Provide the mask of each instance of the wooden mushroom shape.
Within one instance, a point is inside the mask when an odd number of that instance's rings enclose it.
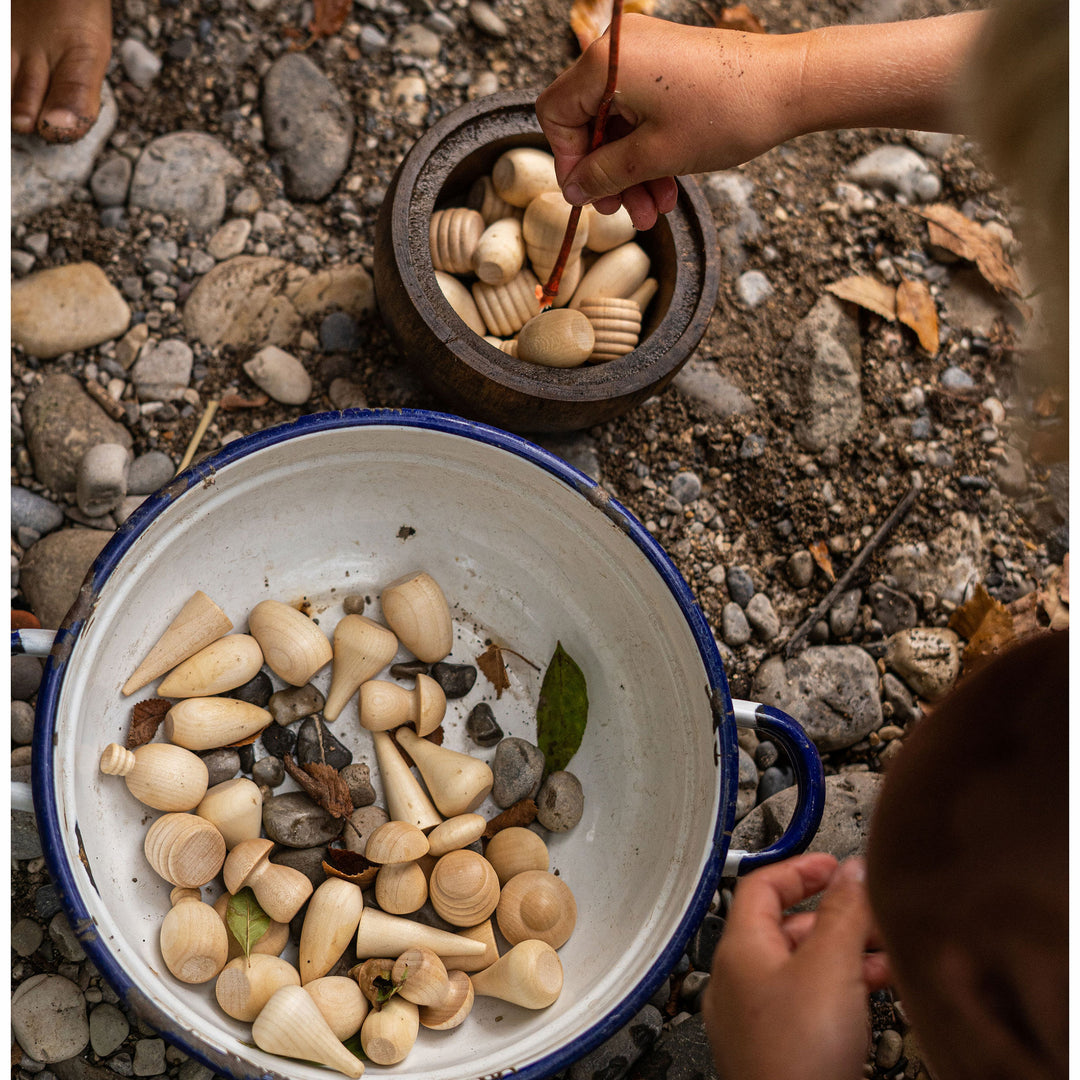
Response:
[[[274,993],[283,986],[300,986],[300,977],[295,967],[277,955],[253,952],[248,957],[241,955],[229,961],[219,975],[215,987],[215,997],[222,1010],[233,1018],[248,1023],[254,1021]]]
[[[439,812],[450,817],[474,811],[490,793],[494,778],[490,766],[484,761],[433,743],[419,737],[410,728],[404,727],[397,732],[398,740],[403,749],[412,757]]]
[[[466,847],[480,839],[487,825],[486,819],[481,814],[467,813],[448,818],[427,835],[428,849],[429,853],[437,858],[452,850]]]
[[[361,1045],[368,1058],[379,1065],[391,1065],[401,1061],[407,1056],[415,1043],[419,1028],[418,1006],[398,995],[391,998],[379,1009],[370,1011],[361,1026]]]
[[[226,964],[228,956],[228,938],[224,925],[211,905],[203,902],[198,889],[177,887],[170,892],[171,909],[166,914],[159,931],[159,948],[166,966],[177,979],[187,984],[199,984],[215,978]]]
[[[305,686],[316,672],[332,659],[333,651],[327,636],[310,618],[298,609],[279,601],[267,599],[254,606],[248,618],[249,631],[259,643],[267,666],[284,681],[294,686]]]
[[[559,192],[559,187],[555,172],[554,156],[546,151],[531,147],[516,147],[505,152],[497,159],[492,169],[491,177],[494,190],[499,197],[514,206],[526,208],[534,198],[543,192]]]
[[[257,838],[261,835],[263,796],[257,784],[245,777],[234,777],[208,789],[205,795],[196,808],[197,815],[213,823],[221,833],[229,850],[243,840]]]
[[[445,1001],[450,990],[447,970],[439,956],[431,950],[423,947],[414,947],[404,951],[395,961],[391,971],[392,981],[401,988],[397,992],[407,1000],[419,1005],[438,1005]]]
[[[433,869],[429,883],[429,896],[436,911],[447,922],[460,927],[474,926],[484,921],[495,911],[499,898],[499,885],[494,869],[481,855],[467,848],[450,852],[440,858]]]
[[[464,207],[453,207],[435,211],[432,215],[429,227],[429,242],[434,270],[466,275],[473,271],[473,256],[479,241],[485,229],[485,223],[481,214],[476,210]]]
[[[399,577],[383,588],[380,598],[383,616],[401,643],[418,659],[433,664],[443,659],[450,653],[453,643],[453,627],[449,607],[441,588],[431,575],[424,571],[417,571]]]
[[[344,616],[335,627],[334,636],[332,677],[323,712],[326,721],[333,721],[339,716],[346,703],[363,683],[372,678],[393,659],[398,647],[398,641],[393,632],[365,616],[353,614]]]
[[[593,325],[585,314],[573,308],[562,308],[549,310],[533,318],[522,327],[517,339],[517,356],[522,360],[547,366],[565,368],[578,367],[593,355],[596,339]]]
[[[162,726],[165,737],[171,742],[194,751],[207,750],[242,742],[256,735],[272,721],[272,714],[267,710],[242,700],[219,697],[193,697],[179,701],[169,709]]]
[[[242,685],[254,677],[263,665],[262,650],[254,637],[246,634],[228,634],[207,645],[169,672],[159,685],[158,696],[173,698],[206,697],[224,693]]]
[[[359,709],[360,725],[370,731],[390,730],[405,724],[413,724],[417,734],[423,736],[431,733],[441,724],[446,710],[446,699],[444,691],[437,681],[423,673],[418,673],[415,687],[411,690],[389,680],[371,679],[360,685],[359,692]]]
[[[369,1011],[369,1004],[355,980],[344,976],[325,976],[304,984],[304,988],[314,1001],[337,1038],[343,1041],[352,1037],[360,1028]]]
[[[336,1036],[312,998],[301,986],[282,986],[274,993],[255,1019],[252,1028],[252,1038],[257,1046],[267,1052],[291,1058],[313,1061],[337,1070],[350,1077],[359,1078],[364,1072],[364,1063],[346,1048]]]
[[[213,824],[194,814],[176,812],[165,814],[152,823],[144,839],[144,853],[150,865],[162,878],[174,885],[187,888],[198,888],[210,882],[221,869],[226,856],[225,840]]]
[[[271,920],[263,933],[250,947],[250,955],[257,954],[279,956],[289,941],[289,924]],[[228,958],[230,962],[244,954],[244,948],[229,926],[228,909],[232,894],[226,891],[221,893],[212,905],[226,927],[229,944],[229,954]]]
[[[549,944],[531,938],[516,945],[489,967],[470,976],[476,994],[493,997],[532,1009],[546,1008],[558,998],[563,984],[563,969],[557,953]]]
[[[568,885],[559,877],[544,870],[527,870],[514,876],[502,887],[496,913],[499,929],[511,946],[531,938],[540,939],[558,950],[569,938],[576,923],[577,911],[575,899]]]
[[[229,853],[222,868],[225,885],[229,892],[234,894],[244,887],[250,887],[263,910],[273,920],[287,923],[295,916],[313,891],[312,883],[303,873],[289,866],[271,863],[268,858],[274,842],[268,839],[261,838],[241,841]]]
[[[228,633],[234,626],[219,606],[201,591],[196,590],[122,687],[122,692],[126,697],[190,657],[207,645]]]
[[[526,870],[548,870],[550,865],[547,845],[539,835],[530,829],[518,826],[511,826],[496,833],[488,842],[484,855],[496,871],[501,886],[505,886],[510,879]]]
[[[98,766],[103,774],[123,776],[129,791],[140,802],[155,809],[176,812],[190,810],[197,806],[207,790],[208,770],[202,759],[188,749],[167,743],[148,743],[129,751],[116,743],[110,743],[103,752]]]
[[[341,878],[329,877],[312,893],[304,918],[299,945],[298,963],[302,986],[327,974],[345,951],[357,929],[363,907],[363,895],[360,887]]]
[[[430,843],[423,831],[413,824],[399,820],[391,820],[379,826],[370,833],[363,853],[369,861],[381,864],[401,864],[415,861],[428,852]]]
[[[487,946],[481,941],[472,942],[462,936],[402,917],[391,915],[367,906],[361,915],[357,931],[355,950],[358,959],[397,956],[410,947],[425,946],[440,955],[484,955]]]
[[[428,887],[427,878],[420,864],[414,861],[384,865],[380,867],[375,882],[375,899],[380,908],[387,913],[395,915],[405,915],[418,911],[428,899]]]
[[[474,1003],[475,993],[471,980],[466,972],[461,970],[451,970],[447,972],[448,988],[447,995],[441,1003],[434,1005],[419,1005],[419,1021],[421,1026],[435,1030],[450,1030],[460,1025],[468,1015]]]
[[[423,830],[432,828],[440,823],[443,819],[406,763],[390,735],[383,731],[374,731],[372,735],[378,765],[388,812],[392,820],[407,822]]]

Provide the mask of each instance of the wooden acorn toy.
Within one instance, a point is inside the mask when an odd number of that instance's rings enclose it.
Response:
[[[391,820],[379,826],[370,833],[363,854],[369,861],[381,864],[397,864],[413,862],[428,852],[429,848],[428,838],[420,828],[408,822],[400,820]]]
[[[177,887],[170,892],[171,909],[164,918],[159,933],[159,947],[166,966],[175,977],[184,983],[195,984],[206,982],[216,977],[226,964],[228,956],[228,939],[225,927],[212,906],[203,902],[198,889]]]
[[[437,681],[422,672],[417,674],[415,687],[411,690],[386,680],[371,679],[361,684],[359,690],[359,715],[361,727],[372,731],[393,729],[404,724],[413,724],[417,735],[424,736],[430,734],[442,723],[446,709],[445,693]]]
[[[550,367],[568,368],[580,366],[593,355],[595,344],[595,333],[592,323],[581,311],[570,308],[549,310],[533,318],[522,327],[517,339],[517,355],[520,359]]]
[[[451,970],[447,973],[448,983],[448,991],[444,1000],[438,1005],[419,1005],[418,1019],[421,1026],[435,1030],[449,1030],[461,1025],[474,1005],[475,993],[471,980],[464,970]]]
[[[398,639],[392,631],[364,615],[350,614],[340,620],[334,630],[333,659],[331,681],[323,711],[324,718],[328,721],[336,720],[347,702],[362,684],[373,677],[393,659],[398,647]]]
[[[291,1058],[313,1061],[337,1070],[350,1077],[358,1078],[364,1074],[364,1063],[346,1048],[337,1037],[312,998],[302,987],[289,985],[276,990],[256,1018],[252,1027],[252,1038],[257,1046],[267,1052]]]
[[[636,229],[625,206],[621,206],[614,214],[601,214],[592,206],[586,206],[583,211],[582,217],[588,217],[588,237],[585,246],[593,251],[602,253],[634,239],[636,235]]]
[[[435,271],[435,279],[449,305],[464,323],[476,334],[484,335],[487,329],[485,321],[469,288],[455,277],[445,272]]]
[[[545,870],[527,870],[514,876],[502,887],[496,913],[499,929],[511,946],[531,938],[542,940],[557,950],[570,938],[576,923],[577,909],[573,893],[563,880]]]
[[[530,202],[542,192],[559,192],[559,186],[556,178],[554,156],[546,151],[530,147],[517,147],[505,152],[496,160],[491,173],[492,184],[496,194],[511,205],[526,208]]]
[[[208,769],[200,757],[185,748],[167,743],[148,743],[129,751],[116,743],[111,743],[103,750],[98,767],[103,774],[123,776],[129,791],[139,801],[155,809],[167,811],[184,811],[194,809],[207,791]]]
[[[380,597],[383,616],[401,643],[418,659],[427,663],[434,663],[444,659],[451,651],[453,643],[453,626],[449,607],[441,588],[432,576],[423,570],[401,576],[383,588]]]
[[[439,955],[455,956],[462,955],[482,956],[486,953],[486,945],[481,941],[476,941],[405,918],[389,914],[366,906],[360,917],[355,946],[357,958],[362,959],[399,955],[407,949],[416,946],[425,946]]]
[[[253,1022],[274,993],[283,986],[300,986],[300,976],[294,966],[278,956],[253,951],[248,957],[241,955],[230,960],[222,970],[215,985],[215,997],[223,1011],[233,1018],[248,1023]]]
[[[522,222],[522,231],[528,257],[533,271],[540,280],[545,281],[550,275],[562,246],[569,217],[573,209],[559,190],[544,192],[536,196],[526,207]],[[582,215],[572,242],[570,256],[579,255],[587,240],[589,229],[589,217]]]
[[[312,893],[304,918],[299,945],[298,964],[302,985],[325,976],[344,952],[356,931],[364,905],[361,887],[341,878],[329,877]]]
[[[495,869],[501,886],[505,886],[510,879],[526,870],[540,870],[545,871],[549,869],[549,854],[547,846],[539,835],[528,828],[513,826],[499,831],[488,842],[483,854]]]
[[[314,1001],[336,1037],[344,1042],[359,1031],[369,1011],[368,1002],[354,979],[343,976],[325,976],[304,984],[304,988]]]
[[[520,272],[526,257],[526,251],[521,221],[518,217],[506,217],[493,222],[486,227],[480,237],[473,252],[473,269],[477,277],[486,284],[499,285],[507,283]]]
[[[152,823],[144,839],[144,853],[150,865],[160,876],[173,885],[188,888],[198,888],[210,882],[221,869],[226,855],[225,842],[217,828],[208,821],[191,813],[174,812],[165,814]]]
[[[470,976],[476,994],[493,997],[532,1009],[546,1008],[558,999],[563,983],[563,969],[557,953],[550,945],[540,940],[530,939],[517,944],[489,967]]]
[[[207,697],[223,693],[240,686],[252,679],[263,666],[262,650],[254,637],[246,634],[229,634],[209,644],[171,670],[159,684],[158,696],[172,698]]]
[[[261,647],[267,667],[292,686],[305,686],[316,672],[332,659],[333,651],[329,640],[321,629],[306,615],[298,609],[279,601],[267,599],[254,606],[248,618],[249,630]]]
[[[408,726],[397,730],[397,741],[410,756],[420,772],[433,801],[441,814],[450,817],[474,811],[490,793],[494,778],[490,766],[484,761],[433,743],[418,736]]]
[[[428,899],[428,884],[426,875],[418,862],[403,862],[384,865],[380,867],[375,881],[375,901],[383,911],[393,915],[406,915],[418,911]]]
[[[268,856],[274,845],[270,839],[261,838],[241,841],[228,854],[222,867],[225,886],[229,892],[235,894],[245,886],[251,887],[262,910],[273,920],[286,923],[298,912],[313,891],[312,883],[302,872],[286,865],[270,863]]]
[[[391,971],[391,980],[401,988],[397,992],[407,1000],[419,1005],[438,1005],[444,1002],[449,994],[450,988],[447,970],[439,956],[431,950],[423,947],[414,947],[404,951],[395,961]]]
[[[443,819],[406,763],[390,735],[383,731],[374,731],[372,737],[388,812],[391,819],[409,823],[422,830],[430,829],[439,824]]]
[[[472,273],[474,252],[485,229],[484,219],[478,211],[464,207],[455,207],[435,211],[432,215],[429,228],[429,243],[434,270],[460,274]]]
[[[243,700],[220,697],[194,697],[180,700],[169,709],[163,724],[164,735],[170,742],[194,751],[208,750],[242,742],[256,735],[272,721],[272,714],[267,710]]]
[[[459,849],[442,856],[433,869],[429,883],[429,896],[435,911],[446,921],[456,926],[467,927],[477,925],[490,917],[498,905],[500,892],[497,875],[489,863],[479,853],[466,849]]]
[[[481,814],[466,813],[448,818],[427,835],[428,852],[437,858],[452,850],[467,847],[482,837],[487,824],[486,820]]]
[[[390,1065],[402,1061],[408,1054],[415,1043],[419,1028],[418,1006],[398,995],[391,998],[378,1009],[374,1009],[368,1013],[361,1028],[361,1045],[368,1058],[380,1065]]]
[[[269,925],[264,932],[250,948],[250,955],[262,954],[278,957],[288,943],[290,934],[288,923],[270,920]],[[212,905],[226,927],[229,943],[229,962],[244,954],[244,948],[229,927],[227,919],[228,905],[232,895],[227,891],[221,893]]]
[[[442,956],[443,962],[448,971],[459,970],[469,973],[481,970],[489,966],[499,958],[499,951],[495,936],[493,923],[490,918],[475,926],[463,928],[456,933],[460,939],[483,943],[484,951],[478,954],[466,954],[458,953]]]
[[[245,777],[234,777],[208,789],[205,795],[196,808],[196,814],[214,824],[223,836],[228,850],[243,840],[257,838],[261,835],[263,796],[257,784]]]
[[[630,297],[644,282],[648,276],[650,267],[649,256],[636,242],[629,242],[602,254],[583,276],[570,303],[571,308],[579,308],[584,300],[594,297]]]
[[[207,645],[228,633],[234,626],[219,606],[201,591],[196,591],[183,607],[122,687],[122,692],[126,697],[190,657]]]
[[[641,312],[636,302],[628,298],[606,297],[593,297],[582,301],[578,309],[588,320],[593,329],[595,340],[593,349],[587,360],[592,363],[603,362],[626,355],[638,346],[641,329]]]
[[[496,286],[477,281],[472,286],[472,295],[487,332],[505,338],[514,336],[528,320],[540,313],[540,308],[535,289],[541,284],[530,268],[525,267],[508,283]],[[485,332],[483,328],[476,332],[481,334]]]
[[[489,225],[496,221],[510,217],[515,217],[520,221],[524,208],[514,206],[503,199],[496,193],[491,177],[485,174],[479,177],[473,182],[466,199],[466,205],[470,208],[478,211],[484,219],[485,225]]]

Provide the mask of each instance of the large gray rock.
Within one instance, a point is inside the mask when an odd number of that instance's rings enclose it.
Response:
[[[869,654],[857,646],[820,646],[808,648],[787,662],[780,656],[769,657],[758,669],[753,678],[751,697],[761,702],[784,710],[802,725],[807,735],[822,752],[845,748],[858,742],[883,722],[876,664]]]
[[[277,843],[293,848],[310,848],[327,844],[342,832],[345,823],[331,815],[302,792],[288,792],[263,800],[263,826],[267,836]]]
[[[956,604],[963,602],[968,589],[981,579],[984,559],[981,528],[977,516],[958,511],[951,517],[950,524],[926,541],[892,546],[884,553],[889,572],[897,587],[913,597],[929,592]]]
[[[717,1070],[704,1025],[703,1017],[700,1013],[691,1016],[668,1031],[639,1059],[634,1069],[634,1080],[717,1080]]]
[[[79,1054],[88,1045],[90,1033],[83,994],[75,983],[61,975],[37,974],[26,980],[15,989],[11,999],[11,1026],[18,1044],[34,1060],[47,1063],[65,1060]]]
[[[753,401],[740,389],[721,375],[712,363],[691,358],[673,379],[673,384],[679,393],[709,410],[719,418],[753,413],[755,408]]]
[[[35,543],[24,556],[21,566],[20,586],[33,611],[44,627],[51,629],[58,627],[64,616],[76,601],[82,582],[94,560],[111,537],[110,533],[98,529],[73,528],[51,533]]]
[[[661,1033],[663,1018],[658,1009],[651,1004],[646,1004],[633,1018],[630,1023],[569,1067],[568,1080],[620,1080]]]
[[[885,661],[915,693],[929,701],[935,701],[947,694],[959,677],[961,666],[961,644],[959,636],[952,629],[932,627],[916,627],[898,631],[887,640]]]

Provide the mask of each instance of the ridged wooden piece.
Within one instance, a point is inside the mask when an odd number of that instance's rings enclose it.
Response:
[[[513,337],[527,321],[539,313],[539,302],[536,296],[536,288],[539,284],[536,275],[526,267],[506,285],[492,286],[478,281],[472,285],[472,295],[487,331],[499,337]]]
[[[479,212],[487,225],[504,218],[515,217],[520,221],[524,208],[514,206],[503,199],[495,192],[494,185],[489,175],[482,175],[473,182],[466,199],[467,206]]]
[[[576,924],[577,910],[575,899],[568,885],[560,878],[544,870],[528,870],[514,876],[502,888],[496,913],[499,929],[511,946],[531,938],[542,940],[557,950],[570,938]]]
[[[228,939],[224,926],[211,905],[202,902],[198,889],[175,888],[169,897],[173,905],[163,920],[159,934],[159,948],[167,968],[181,983],[196,984],[206,982],[216,977],[225,965],[228,957]]]
[[[595,344],[595,332],[588,318],[579,311],[569,308],[549,310],[531,320],[523,326],[517,338],[518,344],[517,354],[520,359],[552,367],[566,368],[580,366],[592,355]]]
[[[470,289],[454,276],[444,272],[436,271],[435,277],[442,293],[452,309],[471,331],[481,336],[486,333],[486,323]]]
[[[253,636],[245,634],[228,634],[207,645],[169,672],[159,685],[157,693],[160,697],[179,698],[213,696],[238,687],[252,679],[263,666],[262,650]]]
[[[304,984],[304,989],[314,1001],[336,1037],[344,1042],[358,1032],[369,1011],[369,1005],[355,980],[342,976],[325,976]]]
[[[333,642],[333,663],[331,681],[323,711],[324,718],[328,721],[336,720],[347,702],[363,683],[372,678],[392,660],[397,651],[398,639],[390,629],[363,615],[350,614],[344,616],[335,627]]]
[[[333,651],[329,640],[321,629],[304,613],[285,603],[269,599],[258,603],[248,616],[249,630],[261,647],[267,667],[292,686],[305,686],[313,675],[332,659]]]
[[[592,297],[581,302],[578,310],[585,315],[593,328],[595,337],[594,348],[588,359],[592,362],[604,362],[627,354],[638,346],[641,330],[641,312],[636,301],[628,298],[607,297]]]
[[[575,292],[570,304],[571,308],[579,308],[584,300],[594,297],[615,297],[628,298],[640,287],[649,275],[650,263],[648,254],[635,242],[629,242],[601,255],[585,273]]]
[[[531,1009],[547,1008],[559,997],[563,983],[563,969],[557,953],[551,946],[541,940],[531,939],[516,945],[489,967],[470,976],[476,994],[495,997]]]
[[[554,156],[547,152],[533,147],[518,147],[505,152],[496,160],[491,176],[494,189],[499,197],[514,206],[525,207],[542,192],[559,192],[559,187],[555,172]]]
[[[473,1006],[475,994],[471,980],[464,970],[452,970],[447,972],[448,990],[446,997],[440,1004],[419,1006],[419,1021],[421,1026],[435,1030],[450,1030],[460,1025],[467,1017]]]
[[[471,274],[473,267],[473,255],[485,227],[484,219],[478,211],[464,207],[455,207],[435,211],[432,215],[429,230],[429,241],[433,265],[436,270],[457,274]]]
[[[269,711],[245,701],[220,697],[181,699],[166,714],[162,727],[166,740],[193,751],[208,750],[237,743],[256,735],[271,722],[272,716]]]
[[[428,663],[434,663],[444,659],[451,651],[453,644],[453,625],[448,605],[441,587],[427,571],[415,571],[397,578],[382,589],[380,600],[383,616],[401,643],[418,659]]]
[[[496,908],[499,898],[498,880],[494,870],[482,856],[471,850],[455,850],[441,857],[432,872],[429,884],[429,894],[432,905],[442,918],[453,925],[464,927],[474,926],[489,918]]]
[[[209,788],[196,809],[196,813],[216,826],[224,838],[227,849],[231,849],[244,840],[259,837],[261,833],[263,799],[259,786],[246,777],[235,777]]]
[[[521,271],[526,255],[521,220],[516,217],[506,217],[493,222],[487,226],[478,241],[473,254],[473,270],[480,280],[493,285],[506,284]]]
[[[267,1052],[298,1059],[318,1062],[354,1078],[362,1076],[365,1068],[363,1062],[348,1050],[335,1035],[312,998],[300,986],[284,986],[276,991],[256,1018],[252,1027],[252,1037],[256,1045]]]
[[[176,812],[194,809],[207,791],[208,769],[200,757],[185,748],[167,743],[147,743],[131,751],[113,742],[103,750],[99,765],[100,771],[106,774],[123,776],[130,793],[143,804],[159,810]]]
[[[547,845],[541,837],[530,829],[517,826],[511,826],[496,833],[488,842],[484,854],[495,870],[501,886],[505,886],[508,881],[516,875],[528,870],[548,870],[550,865]]]
[[[312,893],[306,910],[299,944],[298,965],[303,986],[326,975],[345,951],[356,931],[363,908],[363,895],[360,887],[341,878],[329,877]]]
[[[252,952],[250,957],[239,956],[230,960],[221,972],[215,985],[215,996],[220,1006],[229,1016],[247,1023],[252,1023],[277,990],[284,986],[300,987],[300,977],[294,966],[278,956]]]
[[[313,892],[312,882],[302,872],[286,865],[270,863],[268,857],[274,842],[263,838],[240,841],[228,854],[222,868],[226,889],[233,895],[246,885],[252,889],[259,904],[270,918],[279,922],[289,922]]]
[[[220,870],[226,856],[225,842],[220,833],[211,823],[191,813],[166,813],[150,826],[144,840],[144,853],[154,871],[171,884],[187,888],[198,888],[212,880]]]
[[[522,231],[527,252],[533,271],[541,281],[546,281],[550,275],[563,243],[568,220],[573,208],[564,198],[560,191],[549,191],[540,194],[527,205],[522,222]],[[588,218],[582,215],[574,235],[570,253],[571,257],[580,253],[588,238]]]

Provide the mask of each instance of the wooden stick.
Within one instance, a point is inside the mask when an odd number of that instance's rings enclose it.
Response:
[[[203,438],[218,408],[219,401],[215,399],[209,402],[190,440],[184,455],[177,469],[177,474],[183,471],[191,462],[197,449]]]
[[[896,505],[876,532],[860,550],[848,568],[838,579],[823,599],[796,631],[784,648],[784,656],[790,659],[813,627],[826,613],[873,553],[909,511],[921,489],[921,480],[917,480]]]

